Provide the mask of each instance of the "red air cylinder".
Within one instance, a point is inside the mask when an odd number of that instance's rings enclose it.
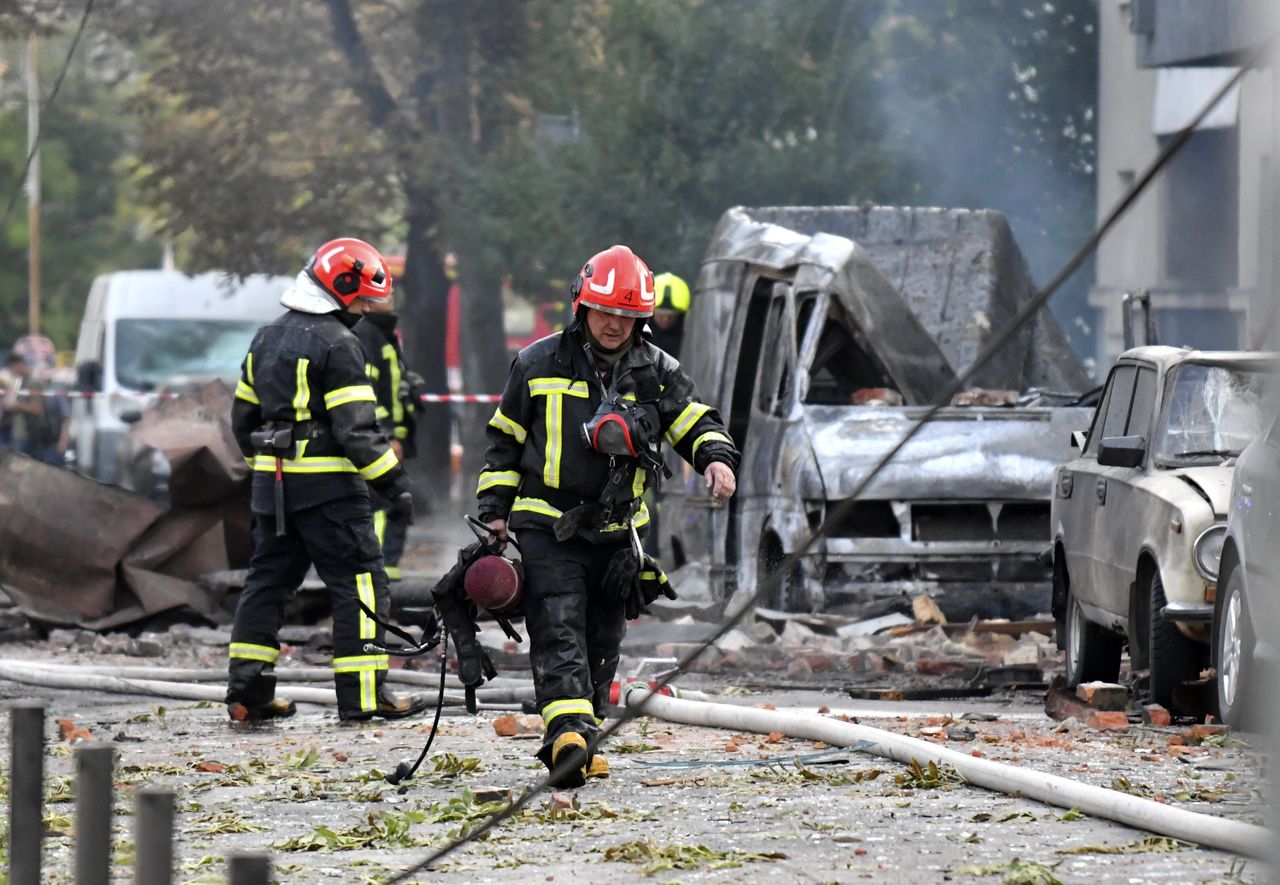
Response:
[[[467,571],[464,580],[464,588],[467,595],[476,605],[497,615],[506,615],[514,612],[517,607],[521,588],[519,575],[513,563],[504,557],[495,555],[487,555],[476,560]]]

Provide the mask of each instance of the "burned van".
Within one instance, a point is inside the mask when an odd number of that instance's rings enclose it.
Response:
[[[807,552],[763,604],[783,610],[812,610],[905,593],[932,592],[948,615],[976,612],[1014,616],[1049,610],[1050,567],[1047,562],[1054,469],[1068,457],[1071,433],[1088,425],[1089,409],[1072,406],[1091,385],[1047,311],[981,370],[972,385],[918,432],[868,484],[870,473],[1034,291],[1024,262],[1002,216],[995,212],[841,207],[732,209],[723,216],[703,262],[686,328],[683,363],[706,399],[720,410],[743,453],[736,497],[717,507],[698,478],[676,460],[660,506],[659,543],[666,564],[702,561],[711,566],[713,597],[727,600],[739,587],[753,593],[758,579],[805,543],[835,505],[861,491],[841,522]]]

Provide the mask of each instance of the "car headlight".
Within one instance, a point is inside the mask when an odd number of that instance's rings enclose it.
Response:
[[[1196,569],[1207,581],[1216,582],[1222,552],[1227,534],[1227,526],[1220,522],[1204,530],[1196,539],[1193,546],[1193,557]]]

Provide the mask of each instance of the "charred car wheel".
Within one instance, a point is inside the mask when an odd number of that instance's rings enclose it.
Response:
[[[1167,603],[1158,569],[1150,579],[1148,599],[1149,603],[1147,647],[1149,667],[1150,693],[1152,701],[1172,710],[1173,691],[1182,683],[1197,679],[1204,664],[1205,647],[1183,635],[1175,623],[1167,619],[1162,611]]]
[[[768,607],[785,612],[812,612],[812,602],[805,588],[805,578],[799,561],[794,562],[787,574],[779,579],[777,574],[785,559],[785,554],[779,541],[773,535],[767,535],[761,542],[759,561],[759,581],[776,581],[776,585],[770,588],[770,592],[762,600]]]
[[[1219,719],[1234,728],[1251,728],[1258,718],[1252,694],[1257,687],[1253,654],[1253,633],[1244,597],[1241,569],[1237,567],[1230,572],[1215,601],[1213,655],[1217,701]]]
[[[1073,687],[1083,682],[1097,681],[1114,682],[1119,673],[1122,642],[1121,638],[1088,621],[1073,591],[1068,589],[1066,605],[1066,678],[1069,686]]]

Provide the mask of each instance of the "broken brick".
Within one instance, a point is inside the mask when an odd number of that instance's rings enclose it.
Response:
[[[1095,709],[1106,711],[1123,711],[1128,703],[1128,690],[1118,684],[1095,681],[1081,684],[1076,687],[1076,696]]]
[[[1126,730],[1129,726],[1128,716],[1122,711],[1103,711],[1099,710],[1091,712],[1086,723],[1090,727],[1102,730]]]
[[[1149,704],[1143,706],[1143,719],[1146,724],[1157,726],[1170,726],[1172,723],[1171,715],[1168,710],[1158,704]]]
[[[1230,730],[1228,726],[1219,724],[1198,724],[1193,726],[1189,729],[1188,736],[1192,739],[1198,741],[1210,736],[1220,736],[1228,734]]]
[[[493,726],[496,735],[504,737],[510,737],[518,734],[520,729],[515,716],[508,714],[497,717],[494,721]]]

